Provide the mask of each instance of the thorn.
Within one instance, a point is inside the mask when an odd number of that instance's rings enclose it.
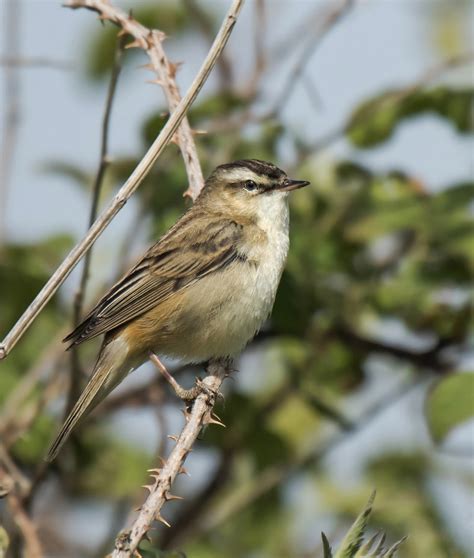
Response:
[[[148,469],[147,472],[152,473],[158,473],[158,475],[161,471],[161,470],[166,463],[166,461],[163,457],[159,456],[158,455],[158,459],[160,462],[160,467],[152,468]]]
[[[193,129],[191,131],[193,135],[204,135],[208,134],[208,131],[206,130]]]
[[[171,77],[174,78],[176,77],[177,70],[183,65],[183,62],[179,62],[175,63],[169,62],[168,65],[168,70]]]
[[[149,70],[154,72],[155,70],[153,64],[149,63],[145,64],[144,64],[137,66],[141,69],[144,69]]]
[[[178,474],[184,474],[189,477],[191,476],[187,470],[184,466],[181,466],[178,472]]]
[[[154,79],[152,80],[146,80],[146,83],[151,84],[159,85],[160,87],[164,87],[165,85],[165,84],[162,80],[158,79]]]
[[[151,493],[154,487],[154,485],[142,485],[142,488],[146,489]]]
[[[158,522],[159,521],[165,525],[170,528],[171,526],[171,524],[166,520],[163,517],[160,513],[158,513],[155,518]]]
[[[100,14],[97,16],[100,21],[105,21],[109,19],[108,17],[103,14]]]
[[[137,38],[130,43],[125,46],[125,49],[136,48],[142,48],[142,44]]]
[[[166,501],[177,500],[182,500],[185,499],[181,496],[170,494],[168,491],[164,496]]]
[[[179,441],[178,440],[178,436],[176,435],[167,435],[167,439],[168,438],[174,441],[175,442]]]
[[[142,510],[142,506],[140,506],[134,509],[136,510],[133,511],[137,512],[140,512]]]
[[[206,424],[215,424],[221,426],[225,428],[226,426],[216,414],[208,413],[207,415],[203,417],[203,423]]]
[[[118,32],[117,37],[120,38],[129,34],[128,31],[127,31],[123,28]]]
[[[148,529],[143,536],[147,541],[151,543],[152,541],[152,540],[149,534]]]

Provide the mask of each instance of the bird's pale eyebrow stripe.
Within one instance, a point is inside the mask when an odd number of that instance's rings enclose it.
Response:
[[[272,185],[272,179],[266,175],[258,174],[251,170],[246,167],[236,167],[234,168],[226,170],[225,177],[229,182],[243,182],[247,180],[253,180],[256,184],[267,185]]]

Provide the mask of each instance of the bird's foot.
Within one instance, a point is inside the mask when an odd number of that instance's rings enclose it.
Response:
[[[171,386],[178,397],[187,403],[194,401],[198,396],[204,393],[210,397],[214,398],[218,395],[211,388],[210,389],[200,377],[196,378],[195,386],[189,389],[183,388],[168,371],[157,355],[152,352],[150,352],[149,358],[155,365],[166,380]]]

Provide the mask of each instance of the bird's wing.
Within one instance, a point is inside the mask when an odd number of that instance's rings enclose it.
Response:
[[[245,261],[245,256],[238,250],[243,234],[243,225],[228,219],[222,218],[209,221],[201,230],[196,230],[192,216],[188,213],[156,244],[150,248],[141,261],[133,268],[103,297],[80,325],[63,340],[74,345],[114,329],[141,315],[167,299],[171,295],[195,282],[204,276],[221,270],[236,260]]]

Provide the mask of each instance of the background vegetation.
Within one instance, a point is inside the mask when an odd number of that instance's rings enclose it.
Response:
[[[150,541],[142,544],[142,556],[297,558],[324,555],[319,531],[337,543],[376,487],[378,495],[370,529],[386,531],[389,543],[409,535],[398,554],[403,558],[468,557],[466,533],[449,518],[454,503],[444,502],[436,486],[468,494],[474,480],[469,460],[472,450],[465,424],[473,415],[474,374],[468,368],[474,242],[472,216],[474,186],[472,173],[436,189],[396,163],[383,170],[366,162],[403,127],[414,126],[427,114],[449,126],[455,147],[473,133],[473,83],[449,81],[449,72],[471,61],[458,27],[470,8],[460,3],[438,3],[431,24],[439,39],[436,66],[413,82],[401,83],[360,100],[341,127],[313,141],[284,118],[286,104],[295,89],[316,76],[305,74],[305,63],[334,25],[345,26],[360,7],[348,2],[339,19],[318,30],[309,26],[287,50],[296,52],[288,81],[276,75],[280,53],[260,44],[272,29],[264,22],[272,3],[257,2],[246,5],[245,33],[254,50],[245,76],[237,53],[227,50],[213,87],[200,97],[189,113],[192,128],[208,132],[196,138],[205,177],[218,164],[240,158],[259,158],[280,163],[292,176],[311,180],[311,187],[291,197],[291,248],[272,318],[239,361],[234,379],[227,382],[225,401],[216,409],[227,428],[208,427],[188,463],[192,479],[181,476],[175,491],[186,499],[166,505],[165,515],[173,527],[158,526]],[[147,473],[170,448],[166,436],[180,429],[179,403],[151,369],[103,404],[51,467],[46,470],[42,458],[60,419],[71,364],[59,341],[71,324],[72,298],[63,294],[50,303],[11,356],[0,365],[0,483],[11,499],[1,504],[1,523],[9,533],[11,556],[19,555],[24,529],[11,515],[14,508],[36,527],[46,556],[104,556],[131,509],[142,500]],[[175,221],[188,203],[182,196],[187,178],[177,146],[169,147],[137,193],[132,222],[119,236],[121,260],[115,263],[114,275]],[[0,334],[2,338],[65,255],[74,240],[65,233],[24,244],[5,239],[0,252]],[[137,4],[133,16],[147,26],[159,28],[189,48],[189,37],[211,38],[219,18],[212,5],[190,1]],[[81,78],[105,90],[117,41],[117,29],[110,25],[91,27],[80,54],[87,63]],[[115,156],[107,170],[103,198],[109,198],[128,176],[167,119],[159,104],[137,127],[141,151]],[[47,161],[42,171],[75,182],[83,197],[90,197],[95,170],[64,160]],[[403,438],[413,439],[409,423],[420,424],[415,414],[422,414],[432,442],[406,447]],[[93,274],[108,261],[103,251],[93,259],[90,300],[96,298],[105,287]],[[148,440],[141,445],[120,434],[121,426],[141,416],[144,422],[135,435]],[[85,345],[79,355],[84,373],[91,369],[97,346]],[[337,3],[314,3],[317,18],[329,21]],[[268,101],[261,91],[269,79],[276,83],[282,99]],[[102,530],[94,543],[87,539],[91,522],[100,523]],[[137,65],[143,54],[126,50],[125,64]],[[181,383],[189,385],[196,371],[179,370]],[[318,92],[308,87],[309,94],[317,105]],[[453,5],[449,18],[442,5]],[[74,511],[77,522],[65,521]],[[369,435],[378,423],[379,435]],[[346,150],[333,149],[343,141]],[[135,69],[133,79],[143,78]],[[6,486],[13,476],[14,488]]]

